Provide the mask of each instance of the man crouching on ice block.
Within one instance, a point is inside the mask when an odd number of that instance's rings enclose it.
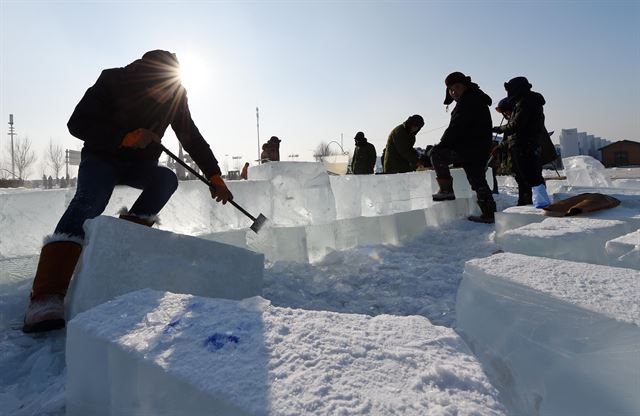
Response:
[[[76,193],[56,227],[54,234],[45,238],[32,288],[30,302],[24,321],[23,331],[28,333],[54,330],[65,327],[64,310],[64,298],[81,251],[84,237],[83,222],[100,215],[107,205],[115,186],[123,184],[143,190],[130,210],[121,212],[120,218],[151,227],[157,219],[157,215],[167,202],[178,186],[177,177],[170,169],[157,165],[162,149],[158,145],[169,124],[185,149],[214,186],[211,192],[213,198],[224,204],[234,198],[221,177],[217,160],[191,118],[186,93],[179,80],[179,63],[175,54],[160,49],[144,53],[142,58],[124,67],[104,70],[94,85],[88,89],[76,107],[68,123],[69,130],[72,135],[84,141],[79,168]]]

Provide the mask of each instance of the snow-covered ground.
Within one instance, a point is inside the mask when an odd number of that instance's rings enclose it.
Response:
[[[446,228],[428,228],[422,235],[399,246],[382,245],[361,247],[331,254],[319,263],[313,265],[282,262],[267,265],[265,270],[263,296],[275,306],[364,314],[373,316],[387,314],[405,316],[410,315],[425,315],[433,324],[451,327],[455,320],[455,299],[465,262],[470,259],[489,255],[496,250],[492,237],[493,227],[457,219]],[[32,279],[37,263],[37,256],[0,260],[0,327],[2,335],[0,342],[0,372],[1,376],[0,399],[7,414],[17,415],[64,415],[66,374],[65,359],[65,335],[64,331],[42,336],[26,336],[20,330],[22,317],[26,306]],[[503,207],[514,204],[513,188],[504,188],[498,204]]]
[[[393,318],[403,325],[402,317],[417,315],[421,317],[417,321],[426,328],[432,324],[443,330],[434,340],[441,336],[448,337],[447,332],[457,337],[450,357],[458,357],[463,366],[451,371],[441,367],[434,369],[434,385],[424,378],[421,389],[429,384],[430,394],[438,403],[438,414],[501,414],[503,404],[515,414],[545,414],[547,403],[553,403],[554,398],[547,395],[541,386],[547,385],[546,373],[542,370],[535,395],[521,400],[524,392],[517,384],[526,380],[531,381],[532,372],[519,374],[510,367],[508,352],[502,355],[499,360],[487,361],[492,356],[481,348],[491,348],[490,342],[497,340],[509,348],[515,340],[538,341],[533,333],[523,338],[511,327],[514,307],[505,308],[501,317],[505,323],[497,328],[472,324],[479,331],[472,336],[485,344],[473,343],[456,320],[456,306],[461,320],[465,310],[467,324],[475,318],[474,311],[477,305],[489,315],[497,310],[494,306],[502,303],[489,296],[484,298],[484,303],[474,303],[473,294],[483,294],[477,290],[468,290],[472,282],[482,282],[486,275],[477,275],[475,281],[471,280],[471,270],[469,260],[486,258],[500,249],[510,250],[504,243],[504,233],[523,226],[519,233],[525,238],[531,238],[523,230],[539,227],[543,218],[539,218],[539,212],[532,213],[524,209],[512,209],[504,214],[499,214],[499,240],[494,241],[496,227],[488,225],[471,223],[463,219],[450,220],[450,216],[435,226],[427,227],[420,233],[403,233],[414,237],[404,240],[384,241],[391,244],[372,244],[350,248],[342,242],[329,250],[327,256],[313,263],[280,261],[268,262],[264,267],[262,297],[270,302],[270,313],[275,320],[288,307],[286,314],[306,316],[313,320],[344,322],[345,328],[332,328],[329,324],[326,329],[335,336],[348,335],[346,329],[350,324],[354,327],[372,321],[367,317],[382,317],[378,321],[392,326]],[[1,414],[22,415],[63,415],[65,411],[65,396],[67,385],[67,368],[65,362],[66,331],[60,331],[46,335],[26,336],[20,331],[22,316],[27,304],[28,295],[38,258],[32,254],[38,238],[51,218],[25,221],[18,216],[25,201],[31,201],[30,212],[34,212],[33,201],[43,203],[49,199],[57,201],[56,210],[68,202],[68,195],[49,191],[49,195],[35,193],[12,199],[2,209],[0,218],[12,227],[12,236],[5,234],[0,236],[3,258],[0,254],[0,392]],[[283,207],[277,207],[266,198],[268,192],[264,193],[259,210],[278,220],[276,225],[289,228],[280,228],[289,238],[298,234],[293,233],[294,227],[319,227],[328,230],[343,227],[351,222],[359,224],[358,215],[370,215],[362,218],[401,214],[415,209],[424,210],[427,216],[446,205],[431,206],[429,195],[431,186],[422,176],[383,178],[403,186],[394,191],[388,201],[379,200],[382,194],[374,189],[365,190],[368,180],[328,180],[312,174],[309,181],[290,186],[279,175],[265,176],[262,183],[247,181],[238,184],[238,195],[251,195],[269,181],[272,187],[282,193],[279,198]],[[626,172],[623,182],[613,183],[608,173],[592,160],[577,158],[564,166],[572,166],[567,179],[551,180],[547,182],[550,195],[557,191],[562,195],[571,195],[577,192],[596,192],[600,189],[617,195],[622,201],[622,206],[597,215],[595,219],[578,221],[585,224],[586,229],[574,226],[572,220],[553,219],[559,223],[552,230],[556,234],[567,228],[561,235],[576,234],[574,239],[569,238],[565,246],[581,240],[587,248],[595,250],[593,254],[579,260],[585,262],[569,268],[577,270],[584,266],[586,271],[599,267],[608,274],[611,268],[606,266],[594,266],[587,263],[612,264],[615,259],[617,266],[631,262],[631,266],[621,266],[634,268],[635,254],[640,246],[635,230],[640,219],[636,214],[640,213],[640,193],[636,190],[639,181],[633,178],[634,173]],[[205,235],[208,227],[210,231],[229,230],[234,238],[242,235],[242,229],[236,225],[246,220],[225,213],[218,217],[208,212],[209,200],[201,195],[200,189],[193,184],[188,184],[173,197],[173,202],[164,213],[168,221],[169,231],[192,235]],[[551,290],[548,294],[529,283],[524,284],[515,278],[523,273],[507,274],[501,278],[505,282],[500,283],[495,279],[488,281],[505,290],[501,299],[510,299],[521,291],[538,318],[555,321],[555,317],[545,313],[547,305],[559,305],[559,310],[564,310],[566,301],[572,305],[573,297],[567,296],[568,301]],[[593,300],[596,309],[608,299],[610,287],[606,284],[593,288],[593,293],[589,292],[594,280],[580,272],[578,277],[561,271],[568,263],[565,256],[557,255],[558,260],[545,259],[546,264],[557,264],[558,275],[567,281],[572,288],[566,291],[566,295],[576,295],[585,287],[588,298]],[[611,348],[621,347],[613,337],[590,336],[589,319],[583,319],[577,314],[579,325],[557,320],[558,328],[566,324],[583,331],[580,340],[587,348],[604,340],[612,342]],[[517,190],[512,178],[499,177],[501,195],[497,195],[498,211],[515,205]],[[608,221],[616,221],[616,230],[600,240],[584,240],[584,236],[590,235],[595,231],[589,225]],[[341,195],[334,202],[325,200],[308,203],[307,190],[314,188],[326,189],[330,184],[334,194]],[[374,346],[367,332],[351,331],[362,338],[344,339],[343,349],[347,356],[357,357],[358,353],[352,354],[345,345],[369,345],[372,351],[381,346]],[[449,391],[471,391],[477,387],[474,394],[486,395],[484,399],[474,401],[471,407],[464,407],[452,402],[458,393],[445,393]],[[471,361],[464,357],[470,350],[476,353],[488,378],[499,391],[502,404],[494,401],[492,389],[487,386],[483,375],[475,372],[478,367],[474,357]],[[278,367],[283,380],[300,376],[295,365]],[[557,369],[566,369],[568,374],[575,369],[565,355],[560,353]],[[431,224],[419,211],[411,211],[419,214],[407,217],[408,224]],[[633,302],[636,294],[627,292],[632,288],[620,287],[618,292],[628,302]],[[180,214],[188,211],[195,218],[199,219],[199,223],[180,222]],[[633,336],[638,336],[637,322],[633,320],[624,330]],[[463,279],[467,279],[467,292],[462,301],[457,298]],[[84,329],[92,332],[89,315],[83,315],[79,323],[84,322]],[[322,379],[312,378],[313,384],[319,393],[323,391]],[[563,330],[569,349],[576,344],[569,333]],[[385,401],[374,400],[371,405],[379,413]],[[337,233],[331,238],[343,238],[352,231],[343,229],[342,234]],[[122,199],[131,198],[130,194],[120,194],[114,204],[120,204]],[[546,332],[553,339],[558,339],[558,330],[552,329]],[[465,365],[470,365],[472,376],[465,381]],[[411,360],[399,363],[399,367],[419,357],[419,351],[414,351]],[[455,330],[468,342],[469,350],[451,329]],[[304,366],[306,353],[303,348],[298,366]],[[26,230],[29,237],[21,239],[17,235],[21,229]],[[524,242],[525,254],[532,255],[527,247],[533,247],[531,242]],[[637,271],[619,269],[624,277]],[[300,324],[300,340],[306,339],[306,333]],[[399,237],[401,228],[395,220],[388,223],[397,228]],[[402,330],[394,334],[391,330],[390,337],[403,337]],[[96,311],[95,318],[109,320],[109,315],[101,316]],[[326,392],[330,389],[331,380],[329,376],[326,380]],[[523,367],[527,372],[532,369],[528,360]],[[310,233],[307,229],[306,243],[311,245]],[[532,352],[536,349],[528,345],[523,352]],[[515,291],[509,279],[521,286]],[[552,258],[556,253],[545,253],[539,255]],[[107,348],[118,348],[119,339]],[[330,414],[331,405],[326,405],[324,414]],[[364,409],[360,413],[352,410],[347,414],[367,414]],[[492,330],[498,331],[499,337],[489,336]],[[602,364],[604,374],[612,368]],[[549,279],[548,286],[553,288],[555,279]],[[571,393],[582,394],[582,390],[575,388]],[[320,239],[314,243],[324,245],[327,241]],[[164,350],[156,349],[154,354],[165,354]],[[441,341],[430,341],[424,338],[425,345]],[[636,403],[632,401],[620,400],[615,403]],[[379,212],[371,209],[384,207],[385,211]],[[282,391],[277,391],[273,397],[281,397]],[[361,197],[353,196],[353,192],[362,192]],[[400,402],[416,392],[409,392]],[[359,403],[365,410],[367,405],[364,401]],[[519,311],[525,318],[529,312]],[[528,264],[537,264],[534,257]],[[322,393],[313,400],[322,400]],[[48,216],[58,216],[53,210]],[[611,242],[605,250],[605,240]],[[609,325],[609,321],[599,319],[599,321]],[[177,369],[169,367],[167,374]],[[533,277],[529,282],[540,283]],[[598,215],[613,218],[599,219]],[[571,383],[560,383],[560,388]],[[534,331],[525,325],[525,331]],[[300,166],[283,166],[288,169]],[[319,312],[307,314],[302,311]],[[594,395],[594,401],[599,404],[598,399]],[[536,327],[538,321],[530,323]],[[623,376],[622,385],[627,384]],[[622,387],[618,390],[626,395]],[[375,222],[367,219],[367,224]],[[322,208],[324,203],[329,209]],[[635,279],[627,278],[631,283]],[[306,205],[296,204],[301,201]],[[198,321],[197,325],[206,324]],[[494,364],[502,366],[497,369]],[[363,204],[357,205],[361,199]],[[543,309],[535,309],[541,305]],[[602,350],[605,355],[608,350]],[[342,244],[343,249],[338,248]]]

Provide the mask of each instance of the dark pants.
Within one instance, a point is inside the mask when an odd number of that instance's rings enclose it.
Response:
[[[512,160],[513,160],[514,170],[516,173],[516,180],[520,187],[520,183],[526,184],[531,188],[545,183],[542,174],[542,166],[540,162],[540,146],[535,145],[515,143],[511,148]],[[520,181],[518,181],[518,176],[520,177]]]
[[[169,169],[158,165],[156,160],[121,160],[96,154],[85,148],[81,152],[81,162],[79,167],[76,193],[56,227],[55,233],[63,233],[78,237],[84,238],[83,222],[88,219],[94,218],[102,214],[108,203],[116,185],[126,185],[143,190],[134,204],[129,210],[130,214],[143,217],[157,215],[167,202],[178,186],[177,176]]]
[[[488,159],[488,154],[486,157],[479,155],[478,159],[466,160],[462,160],[462,165],[472,190],[476,192],[478,201],[493,201],[492,192],[486,180],[486,171]],[[436,177],[440,179],[452,179],[449,168],[449,165],[460,160],[459,156],[450,148],[437,145],[431,150],[431,161],[436,173]]]

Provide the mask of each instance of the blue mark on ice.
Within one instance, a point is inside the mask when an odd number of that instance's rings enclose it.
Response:
[[[166,325],[163,332],[166,334],[171,333],[173,332],[180,323],[181,321],[182,320],[178,319],[174,321],[173,321]]]
[[[232,335],[218,333],[214,333],[214,334],[208,337],[205,341],[204,346],[210,351],[214,351],[219,350],[229,343],[233,343],[238,344],[239,342],[239,337]]]

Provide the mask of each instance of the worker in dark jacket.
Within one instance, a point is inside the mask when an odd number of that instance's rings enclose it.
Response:
[[[494,153],[499,161],[500,165],[499,169],[501,174],[513,174],[518,187],[518,206],[531,205],[532,201],[531,188],[519,169],[514,155],[516,148],[514,145],[513,137],[508,135],[503,135],[503,139],[494,151]],[[514,103],[508,97],[501,99],[495,109],[498,113],[502,114],[504,118],[508,121],[512,118],[514,107]],[[536,155],[530,155],[532,158]]]
[[[525,181],[531,186],[533,203],[536,208],[543,208],[550,204],[542,174],[541,152],[543,139],[549,141],[549,135],[544,124],[545,120],[543,107],[546,102],[542,95],[531,90],[532,86],[525,77],[520,76],[512,79],[504,84],[508,97],[514,104],[513,114],[506,125],[494,127],[493,131],[510,137],[513,161]]]
[[[76,107],[68,123],[70,133],[84,142],[79,168],[76,193],[59,222],[53,234],[45,239],[32,288],[30,304],[26,312],[23,332],[39,332],[61,328],[65,325],[63,302],[71,277],[81,252],[84,237],[83,224],[86,220],[100,215],[107,205],[115,186],[121,184],[141,189],[141,194],[130,209],[121,213],[120,218],[149,226],[154,224],[156,217],[178,186],[177,177],[170,169],[157,165],[162,149],[158,146],[169,124],[184,148],[212,183],[211,194],[218,202],[225,203],[233,198],[221,176],[217,160],[191,118],[186,93],[178,77],[179,64],[175,55],[167,51],[155,50],[144,54],[142,58],[125,67],[104,70],[93,86],[88,89]]]
[[[415,171],[419,164],[418,155],[414,148],[416,140],[416,135],[424,125],[424,120],[421,116],[416,114],[411,116],[403,123],[393,129],[388,138],[385,150],[385,155],[383,167],[385,173],[389,174],[394,173],[402,173]]]
[[[453,72],[446,77],[445,82],[446,88],[444,105],[448,105],[456,100],[456,106],[452,112],[450,122],[440,141],[431,151],[431,160],[436,173],[436,178],[439,185],[439,191],[432,196],[434,201],[454,200],[455,196],[453,189],[453,182],[448,165],[458,159],[461,163],[472,189],[476,192],[478,205],[483,213],[479,216],[470,216],[469,220],[477,222],[493,223],[496,206],[485,175],[490,153],[492,146],[492,122],[489,108],[492,100],[467,76],[460,72]]]
[[[376,150],[374,145],[368,142],[363,132],[358,132],[355,137],[355,148],[351,165],[352,174],[370,174],[374,173],[376,162]]]

